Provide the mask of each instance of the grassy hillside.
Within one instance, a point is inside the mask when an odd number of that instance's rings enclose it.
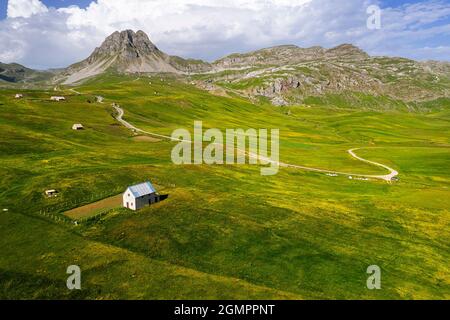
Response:
[[[39,71],[30,69],[16,63],[6,64],[0,62],[0,85],[7,83],[7,84],[18,83],[40,82],[42,83],[50,79],[54,74],[52,71]]]
[[[450,299],[450,210],[450,132],[448,108],[434,108],[428,113],[410,113],[403,111],[366,111],[350,106],[318,104],[278,108],[263,103],[255,105],[239,97],[217,97],[171,77],[131,78],[103,75],[75,89],[82,94],[67,90],[59,92],[36,90],[25,91],[23,100],[14,100],[14,90],[0,90],[0,207],[10,211],[0,211],[0,298],[69,298],[198,299],[213,298],[300,299],[327,298],[408,299]],[[193,120],[202,120],[205,128],[280,128],[280,157],[283,162],[354,173],[385,174],[385,170],[351,158],[345,150],[358,147],[372,147],[358,151],[359,156],[389,165],[400,172],[400,181],[394,184],[377,181],[359,181],[282,167],[277,176],[262,177],[257,166],[242,165],[212,166],[174,166],[169,158],[173,142],[138,140],[113,118],[112,102],[119,103],[125,111],[125,119],[142,129],[167,135],[180,126],[193,131]],[[100,218],[78,225],[55,221],[38,213],[49,206],[60,212],[116,194],[130,184],[150,179],[161,194],[169,194],[168,200],[135,213],[116,208]],[[82,291],[70,292],[65,288],[66,267],[74,263],[82,268]],[[374,263],[382,268],[382,291],[366,290],[366,267]],[[67,96],[67,102],[49,103],[48,96],[56,94]],[[54,188],[61,192],[57,198],[44,198],[43,191]],[[73,123],[82,123],[86,130],[77,132],[70,129]],[[105,97],[104,103],[91,103],[97,94]]]

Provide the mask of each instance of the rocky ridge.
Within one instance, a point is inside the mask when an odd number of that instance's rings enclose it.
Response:
[[[325,97],[334,95],[358,97],[356,102],[369,96],[404,101],[425,101],[450,97],[450,63],[434,61],[420,62],[402,58],[388,57],[372,57],[356,46],[347,44],[328,49],[319,46],[304,48],[293,45],[278,46],[241,54],[232,54],[211,63],[168,55],[160,50],[143,31],[126,30],[112,33],[88,58],[65,69],[54,78],[54,82],[65,84],[73,84],[108,71],[127,74],[164,73],[176,74],[203,89],[222,95],[233,93],[255,100],[262,98],[268,99],[276,106],[301,104],[313,97]],[[4,81],[25,81],[41,74],[36,73],[18,64],[5,69],[0,64],[0,78]]]

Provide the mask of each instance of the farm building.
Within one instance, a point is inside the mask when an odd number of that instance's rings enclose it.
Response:
[[[46,196],[49,197],[55,197],[57,196],[59,192],[57,190],[51,189],[50,190],[46,190],[45,193]]]
[[[159,202],[160,197],[151,183],[148,181],[143,183],[128,187],[123,196],[123,206],[127,208],[135,211],[154,203]]]
[[[334,177],[338,177],[338,174],[331,173],[327,173],[327,176]]]
[[[16,94],[15,97],[17,99],[23,98],[23,94]]]
[[[59,101],[57,102],[61,101],[65,101],[66,100],[65,97],[59,96],[53,96],[49,99],[52,101]]]
[[[73,124],[72,129],[75,130],[83,130],[84,128],[82,124]]]

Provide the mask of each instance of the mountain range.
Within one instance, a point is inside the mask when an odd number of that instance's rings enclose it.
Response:
[[[383,57],[372,57],[362,50],[350,44],[345,44],[329,49],[320,47],[302,48],[292,45],[279,46],[242,54],[232,54],[211,63],[168,55],[157,48],[143,31],[124,30],[120,32],[116,31],[105,39],[103,43],[86,59],[61,70],[45,71],[36,71],[17,64],[0,64],[0,81],[14,83],[50,82],[71,85],[106,72],[113,72],[126,74],[167,73],[179,75],[196,85],[212,92],[233,93],[253,99],[266,98],[278,106],[303,103],[307,98],[340,94],[355,97],[359,94],[381,96],[396,100],[409,101],[424,101],[450,97],[450,63],[433,61],[421,62],[403,58]]]

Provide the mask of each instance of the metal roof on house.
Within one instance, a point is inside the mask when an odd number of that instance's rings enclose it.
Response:
[[[141,197],[145,195],[151,194],[156,192],[156,191],[152,184],[148,181],[143,183],[132,186],[131,185],[128,189],[130,190],[134,197]]]

